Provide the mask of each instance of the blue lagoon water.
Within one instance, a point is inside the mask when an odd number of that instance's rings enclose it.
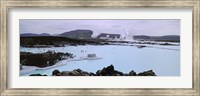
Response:
[[[72,46],[67,46],[63,47],[41,48],[29,48],[21,47],[19,51],[23,52],[42,53],[50,50],[58,52],[68,52],[74,54],[76,57],[73,59],[77,59],[84,56],[87,56],[87,54],[96,54],[97,57],[102,57],[102,59],[94,60],[90,60],[72,61],[64,60],[57,63],[58,64],[65,64],[65,65],[49,69],[43,70],[37,70],[24,74],[20,74],[23,75],[37,74],[36,73],[51,75],[53,70],[57,69],[61,71],[71,71],[78,68],[84,71],[90,72],[94,72],[95,73],[96,71],[113,64],[116,70],[126,73],[131,72],[129,71],[133,70],[137,73],[153,69],[152,70],[159,76],[180,76],[180,49],[179,51],[180,46],[165,46],[153,45],[149,47],[139,48],[135,46],[110,45],[94,45]]]

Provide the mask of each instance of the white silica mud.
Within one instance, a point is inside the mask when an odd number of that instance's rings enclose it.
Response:
[[[32,48],[20,47],[20,51],[23,52],[41,53],[49,51],[49,50],[57,52],[68,52],[73,54],[77,56],[72,59],[68,59],[57,62],[55,65],[60,65],[58,66],[44,69],[40,69],[29,72],[24,73],[20,73],[20,76],[27,76],[31,74],[45,74],[50,76],[52,75],[52,71],[57,69],[60,71],[71,71],[78,68],[84,71],[96,73],[97,70],[101,70],[104,67],[106,67],[110,65],[114,65],[115,69],[124,73],[127,73],[133,70],[138,73],[141,72],[149,70],[153,70],[157,76],[180,76],[180,46],[176,46],[164,45],[166,46],[158,45],[144,45],[147,47],[139,47],[136,45],[130,46],[129,44],[128,46],[122,45],[83,45],[75,46],[65,45],[65,47],[61,47],[41,48]],[[86,56],[89,54],[96,54],[96,58],[100,58],[98,59],[81,59],[81,58]]]

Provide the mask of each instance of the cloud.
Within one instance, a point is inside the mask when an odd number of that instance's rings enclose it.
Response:
[[[154,19],[154,20],[147,19],[139,20],[135,19],[129,20],[117,20],[119,19],[111,20],[66,20],[61,19],[63,20],[56,19],[58,20],[42,19],[20,19],[20,33],[42,33],[57,34],[73,30],[80,29],[87,29],[92,30],[94,31],[94,35],[97,35],[101,33],[116,33],[124,35],[122,34],[128,33],[134,35],[150,35],[154,36],[167,35],[180,35],[180,20],[176,19],[172,20],[166,19],[158,20]]]

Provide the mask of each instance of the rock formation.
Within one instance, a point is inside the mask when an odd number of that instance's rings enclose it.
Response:
[[[80,69],[75,69],[72,71],[64,71],[60,72],[59,70],[55,70],[52,72],[52,76],[156,76],[156,74],[152,71],[154,70],[145,71],[138,74],[133,70],[128,73],[125,73],[115,70],[113,65],[109,65],[111,66],[105,67],[101,70],[99,70],[95,73],[83,71]]]
[[[65,53],[57,52],[49,51],[45,53],[36,53],[24,52],[20,52],[20,64],[28,66],[44,67],[52,66],[53,65],[57,62],[61,60],[69,58],[73,58],[73,54],[69,53]]]

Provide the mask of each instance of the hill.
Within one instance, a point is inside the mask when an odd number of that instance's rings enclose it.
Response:
[[[19,37],[27,37],[40,36],[52,36],[50,34],[44,33],[39,34],[29,33],[24,33],[19,35],[21,36]]]
[[[136,35],[138,36],[133,36],[134,40],[140,40],[144,41],[142,40],[153,41],[160,41],[173,42],[180,42],[180,36],[176,35],[172,35],[158,36],[154,36],[140,35]]]
[[[78,30],[74,30],[67,32],[62,33],[57,36],[60,36],[70,38],[75,38],[82,39],[86,39],[91,38],[91,37],[93,33],[94,32],[90,30],[76,29]]]

